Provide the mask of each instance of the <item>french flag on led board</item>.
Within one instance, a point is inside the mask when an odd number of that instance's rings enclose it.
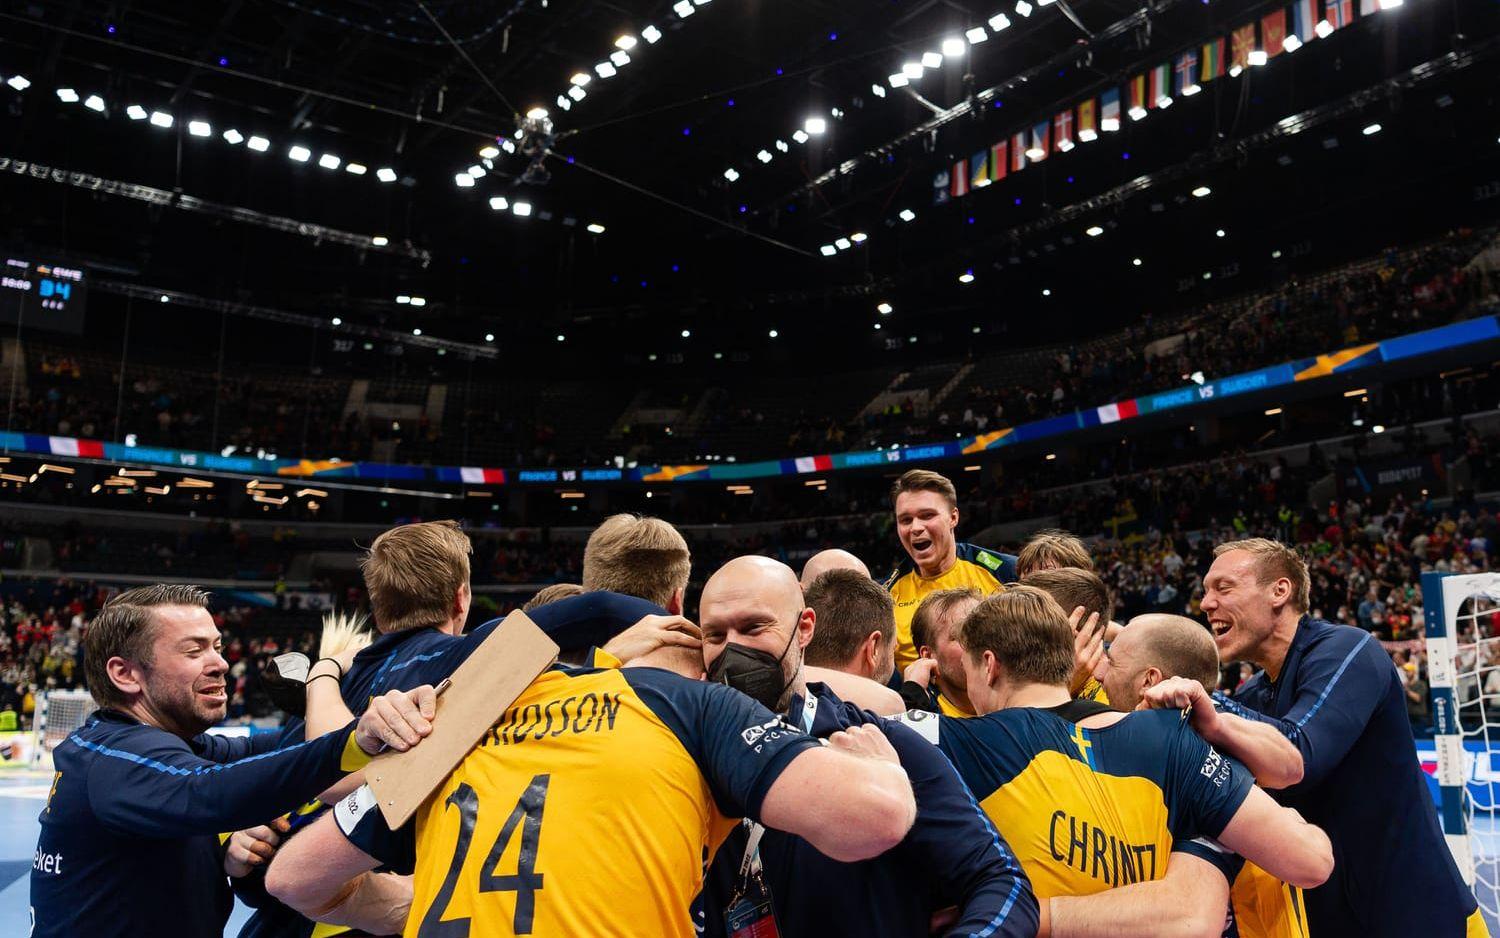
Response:
[[[1113,403],[1102,406],[1097,409],[1100,423],[1105,424],[1117,422],[1121,420],[1138,416],[1138,409],[1135,399]]]

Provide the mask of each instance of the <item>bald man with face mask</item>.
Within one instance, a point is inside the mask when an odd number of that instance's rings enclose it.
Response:
[[[901,844],[876,859],[844,864],[825,857],[803,839],[745,824],[719,850],[706,878],[701,911],[705,935],[728,935],[768,917],[775,920],[780,936],[928,936],[935,914],[947,910],[948,935],[988,930],[990,935],[1031,938],[1038,923],[1030,886],[1011,854],[975,807],[952,766],[917,734],[847,703],[821,682],[809,682],[802,653],[816,630],[816,614],[806,606],[797,578],[788,566],[766,557],[746,556],[729,561],[706,582],[699,604],[707,679],[739,689],[782,714],[784,719],[820,737],[857,725],[874,725],[887,737],[912,781],[919,808],[916,823]]]

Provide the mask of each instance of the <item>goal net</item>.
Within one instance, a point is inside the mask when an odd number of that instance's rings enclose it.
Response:
[[[1494,761],[1500,739],[1500,573],[1456,575],[1429,572],[1422,575],[1426,643],[1437,779],[1441,801],[1439,813],[1445,836],[1462,875],[1472,888],[1488,922],[1500,917],[1500,836],[1496,810],[1500,805],[1500,777]]]
[[[90,693],[71,689],[46,692],[38,699],[35,713],[32,754],[33,767],[51,768],[51,751],[71,733],[82,726],[87,717],[97,708]]]

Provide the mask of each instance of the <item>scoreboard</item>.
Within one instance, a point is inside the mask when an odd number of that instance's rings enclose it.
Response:
[[[82,331],[87,292],[87,274],[81,269],[11,257],[7,257],[0,271],[0,323],[20,323],[23,328],[38,328],[77,333]]]

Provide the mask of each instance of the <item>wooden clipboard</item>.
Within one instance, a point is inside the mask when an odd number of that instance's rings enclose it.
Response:
[[[449,678],[452,685],[438,698],[432,733],[407,752],[388,752],[373,759],[365,769],[366,780],[388,825],[394,830],[407,822],[530,684],[558,659],[559,647],[527,616],[517,609],[495,628]]]

